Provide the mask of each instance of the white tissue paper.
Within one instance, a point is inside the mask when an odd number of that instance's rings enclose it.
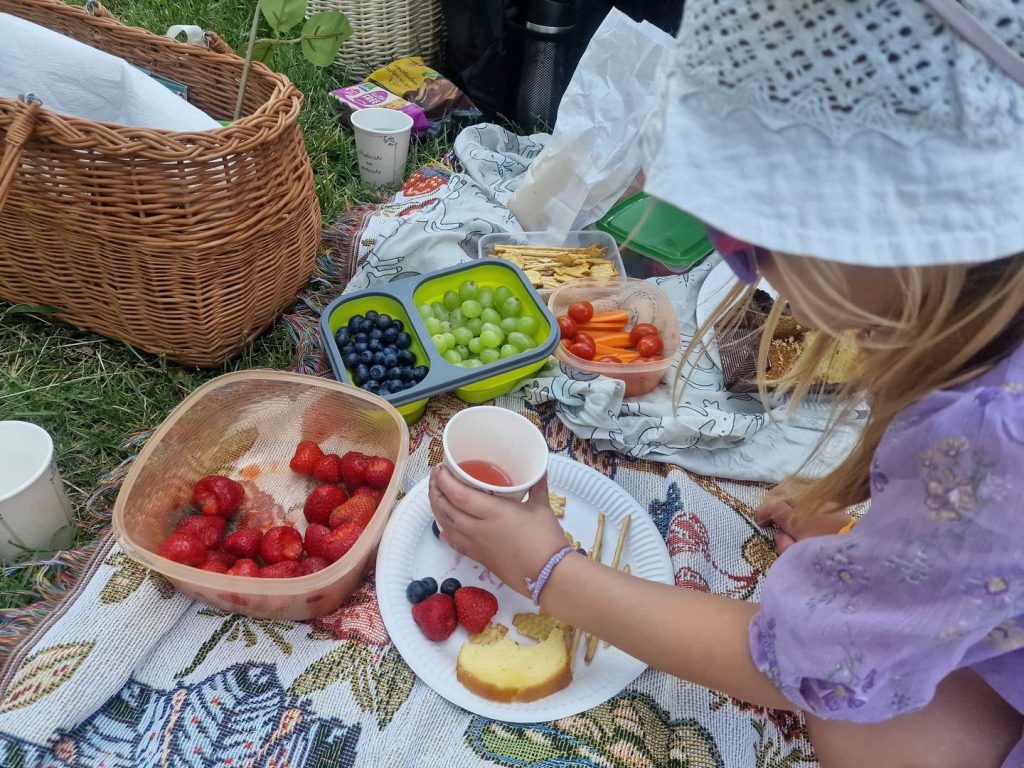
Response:
[[[46,109],[66,115],[127,126],[188,132],[209,130],[220,126],[216,121],[125,60],[96,49],[41,26],[12,15],[0,13],[0,97],[12,99],[29,92],[39,99]]]
[[[640,137],[660,90],[659,84],[666,75],[663,63],[675,44],[673,36],[646,22],[636,22],[614,8],[598,29],[582,57],[562,99],[551,140],[528,170],[525,179],[507,204],[526,231],[570,231],[582,229],[600,219],[613,206],[641,170],[642,161]]]

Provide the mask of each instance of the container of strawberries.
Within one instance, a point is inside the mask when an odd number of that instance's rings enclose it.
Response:
[[[314,377],[271,371],[247,371],[220,376],[197,389],[173,411],[146,444],[125,479],[114,506],[114,531],[121,548],[139,563],[163,575],[182,592],[214,606],[258,618],[302,620],[334,612],[359,585],[371,563],[397,497],[408,456],[408,431],[403,417],[386,400],[341,383]]]
[[[667,294],[653,282],[637,279],[622,281],[574,281],[556,290],[549,298],[549,308],[558,321],[562,340],[554,354],[560,362],[582,372],[623,380],[627,397],[643,395],[655,389],[680,350],[680,330],[678,317]]]

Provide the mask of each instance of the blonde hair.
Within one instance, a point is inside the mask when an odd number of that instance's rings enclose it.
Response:
[[[864,310],[846,291],[847,280],[842,265],[816,259],[813,269],[795,269],[793,260],[801,257],[776,256],[773,263],[793,295],[779,297],[766,321],[758,356],[758,371],[765,371],[772,335],[787,301],[793,300],[820,332],[799,358],[789,375],[772,383],[795,404],[811,391],[814,385],[812,373],[834,354],[842,328],[829,327],[838,307],[847,321],[862,330],[857,339],[862,352],[859,370],[836,396],[831,428],[868,396],[871,410],[858,441],[845,460],[828,475],[816,480],[793,478],[791,502],[796,515],[813,514],[831,501],[845,508],[868,500],[872,458],[884,433],[895,416],[928,393],[960,384],[992,367],[1024,338],[1024,253],[987,264],[892,269],[904,301],[897,317],[884,317]],[[755,290],[738,286],[697,332],[684,359],[701,346],[700,340],[739,303],[747,307]],[[765,379],[759,374],[758,385],[762,399],[766,398]],[[832,432],[828,429],[808,462],[815,456]],[[674,397],[677,407],[683,392],[678,391]],[[728,316],[738,322],[740,313]]]

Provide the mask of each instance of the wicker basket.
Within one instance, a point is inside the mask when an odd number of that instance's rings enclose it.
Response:
[[[343,74],[353,78],[363,79],[372,72],[398,59],[410,56],[422,56],[428,65],[438,67],[442,65],[445,40],[445,30],[441,0],[308,0],[308,12],[341,11],[347,16],[354,31],[352,37],[345,42],[335,59],[335,67]]]
[[[309,278],[319,246],[322,223],[309,160],[297,120],[303,96],[288,80],[259,64],[250,71],[242,118],[227,127],[197,134],[125,127],[63,116],[30,101],[0,99],[0,248],[0,297],[9,301],[54,306],[68,323],[126,341],[183,363],[210,367],[237,353],[286,309]],[[212,33],[209,48],[188,45],[120,24],[100,7],[90,13],[50,0],[0,0],[0,9],[124,58],[137,66],[188,85],[190,101],[216,119],[231,119],[243,61]]]

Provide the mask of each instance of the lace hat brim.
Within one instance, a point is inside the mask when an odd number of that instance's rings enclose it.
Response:
[[[936,130],[933,135],[915,125],[911,141],[895,140],[890,132],[860,126],[841,135],[805,116],[791,121],[747,98],[740,88],[717,88],[705,76],[689,76],[685,56],[678,56],[680,63],[667,80],[662,113],[652,116],[645,137],[646,192],[696,216],[723,232],[769,249],[852,264],[883,267],[978,263],[1024,252],[1024,121],[1012,102],[1002,102],[1017,130],[1003,130],[999,136],[958,135],[956,130]],[[955,87],[970,90],[970,83],[960,82]]]

